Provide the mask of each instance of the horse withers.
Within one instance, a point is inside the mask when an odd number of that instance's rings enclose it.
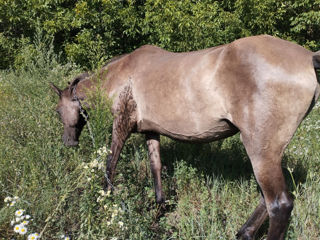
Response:
[[[114,178],[116,166],[122,147],[132,131],[145,134],[149,153],[151,168],[155,185],[156,201],[161,204],[164,200],[161,183],[160,134],[174,139],[193,142],[208,142],[228,137],[240,132],[240,136],[251,162],[256,179],[262,191],[262,197],[256,209],[237,234],[238,239],[253,239],[260,226],[269,217],[268,239],[283,239],[293,206],[293,201],[288,191],[281,168],[281,159],[284,151],[300,123],[312,108],[319,96],[320,88],[315,69],[320,69],[320,52],[314,53],[296,44],[266,35],[240,39],[228,44],[199,51],[180,53],[173,53],[154,46],[145,46],[111,61],[96,74],[91,75],[85,74],[78,77],[63,91],[51,83],[52,88],[60,96],[57,110],[64,125],[63,142],[69,146],[76,145],[81,131],[85,123],[81,106],[86,102],[86,91],[95,92],[95,79],[100,77],[103,93],[113,100],[112,111],[115,117],[113,122],[111,152],[107,160],[106,184],[109,189]]]

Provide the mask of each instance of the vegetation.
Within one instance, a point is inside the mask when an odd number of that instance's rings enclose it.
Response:
[[[32,1],[24,0],[17,1],[7,0],[0,0],[0,50],[1,54],[0,63],[0,68],[5,69],[9,67],[19,68],[27,63],[24,53],[27,47],[32,53],[35,32],[39,29],[52,39],[55,52],[60,54],[64,63],[72,61],[83,67],[95,68],[97,63],[102,63],[113,56],[129,52],[144,44],[156,44],[169,50],[183,51],[200,49],[226,43],[241,37],[266,33],[294,41],[313,50],[320,49],[320,0],[288,0],[284,1],[272,0],[204,0],[200,1],[192,0],[96,0],[91,1],[81,0],[77,1],[67,0],[36,0]]]
[[[78,148],[65,148],[61,140],[62,126],[55,112],[56,96],[49,88],[50,80],[62,87],[84,68],[96,68],[112,56],[130,51],[145,43],[156,44],[170,50],[181,51],[198,49],[225,43],[242,36],[267,33],[295,41],[313,50],[320,50],[320,27],[319,0],[280,1],[272,0],[177,1],[163,0],[130,1],[108,0],[82,1],[18,1],[0,0],[0,65],[3,70],[0,76],[0,239],[37,239],[36,232],[44,239],[59,239],[69,237],[73,239],[232,239],[258,203],[259,197],[258,187],[253,175],[250,163],[238,135],[225,140],[208,144],[189,144],[176,142],[166,138],[161,138],[161,151],[164,168],[162,174],[164,189],[167,199],[165,212],[155,204],[153,187],[144,136],[132,135],[122,153],[117,169],[114,194],[102,191],[103,174],[106,154],[110,145],[110,132],[112,121],[108,100],[99,95],[91,99],[97,108],[90,111],[90,129],[85,126]],[[283,167],[290,190],[296,200],[286,239],[318,239],[320,235],[320,145],[320,122],[319,118],[320,108],[319,102],[296,133],[285,154]],[[265,237],[268,226],[266,222],[258,233],[258,240]],[[21,235],[23,221],[28,221],[26,235]]]

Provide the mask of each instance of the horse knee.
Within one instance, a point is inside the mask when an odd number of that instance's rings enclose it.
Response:
[[[287,194],[283,193],[284,194],[281,194],[280,198],[278,197],[272,202],[271,203],[269,209],[269,214],[270,218],[275,218],[280,220],[281,218],[281,221],[289,218],[294,205],[293,203],[293,199],[289,196]]]

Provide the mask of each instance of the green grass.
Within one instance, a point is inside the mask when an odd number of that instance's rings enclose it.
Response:
[[[16,234],[10,224],[17,209],[22,209],[33,218],[28,225],[28,234],[34,232],[42,233],[42,239],[61,239],[62,233],[75,239],[232,239],[258,203],[259,197],[258,187],[254,179],[250,163],[238,135],[225,140],[208,144],[189,144],[176,142],[166,138],[161,138],[161,154],[164,167],[162,176],[164,188],[167,199],[167,208],[164,213],[155,204],[153,187],[144,138],[139,135],[132,135],[122,153],[117,169],[114,195],[101,195],[105,153],[98,154],[97,150],[110,143],[110,133],[112,118],[106,101],[101,97],[94,99],[96,108],[89,113],[93,139],[86,126],[82,134],[79,148],[65,148],[61,140],[62,126],[55,112],[56,96],[49,87],[50,80],[62,87],[79,71],[75,65],[60,65],[53,55],[42,53],[40,48],[39,59],[32,61],[24,70],[0,72],[0,239],[27,239],[27,235],[23,236]],[[285,154],[283,166],[289,188],[295,197],[295,205],[286,237],[286,239],[320,239],[320,143],[320,105],[318,104],[300,127]],[[18,196],[15,206],[11,207],[4,202],[6,196]],[[257,239],[266,238],[267,222],[259,232]]]

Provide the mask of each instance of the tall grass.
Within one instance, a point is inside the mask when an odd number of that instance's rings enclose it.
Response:
[[[257,204],[259,199],[258,187],[252,173],[251,165],[238,136],[210,144],[188,144],[176,142],[166,138],[161,138],[161,153],[164,167],[162,177],[167,201],[165,212],[155,204],[153,187],[144,137],[139,135],[132,135],[122,153],[117,169],[114,194],[102,191],[103,172],[108,149],[101,148],[110,144],[110,134],[112,119],[108,106],[108,101],[101,96],[94,98],[96,108],[90,111],[91,134],[85,126],[78,148],[65,148],[61,140],[62,126],[54,110],[57,99],[47,84],[51,81],[60,86],[65,86],[79,71],[75,65],[60,65],[58,57],[52,53],[49,43],[40,38],[35,44],[36,54],[25,53],[25,58],[30,58],[25,67],[17,71],[1,72],[0,87],[0,239],[26,239],[29,233],[36,232],[42,235],[42,239],[60,239],[62,235],[69,236],[73,239],[234,239],[236,232],[246,220]],[[318,103],[298,130],[285,155],[283,168],[291,191],[295,198],[295,206],[286,237],[286,239],[319,239],[320,235],[320,148],[319,143],[320,107]],[[24,209],[32,218],[28,225],[28,233],[24,235],[15,234],[12,223],[17,209]],[[6,196],[19,197],[14,206],[8,206],[4,200]],[[259,232],[258,239],[262,239],[266,236],[267,222]]]

